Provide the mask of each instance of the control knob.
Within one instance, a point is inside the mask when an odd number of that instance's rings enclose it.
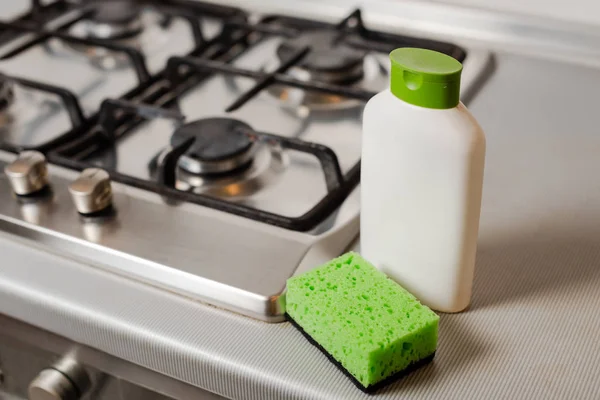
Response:
[[[75,360],[68,358],[64,358],[59,361],[50,367],[41,371],[38,375],[30,384],[28,390],[28,400],[79,400],[91,386],[90,379],[87,373]]]
[[[110,207],[112,203],[112,191],[109,174],[104,170],[97,168],[89,168],[82,171],[79,177],[69,186],[69,190],[77,211],[81,214],[90,214],[102,211]]]
[[[15,194],[22,196],[30,195],[40,191],[46,187],[48,183],[47,174],[47,164],[45,156],[41,153],[36,151],[23,151],[18,156],[16,160],[6,166],[4,171],[10,183]]]

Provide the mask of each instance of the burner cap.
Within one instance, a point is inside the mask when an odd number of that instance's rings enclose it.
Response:
[[[90,17],[86,20],[87,24],[83,29],[85,36],[97,39],[108,39],[112,40],[129,39],[141,33],[143,29],[143,24],[139,7],[132,3],[127,1],[109,1],[97,4],[96,3],[94,11]],[[72,28],[76,29],[77,25]]]
[[[208,118],[191,122],[178,128],[171,137],[171,146],[176,147],[192,136],[195,140],[191,147],[179,160],[179,166],[190,172],[198,174],[220,174],[230,172],[249,165],[252,160],[254,143],[244,132],[254,132],[250,126],[238,120],[227,118]]]
[[[280,60],[286,60],[296,52],[307,46],[311,46],[311,50],[298,65],[310,71],[323,72],[343,72],[349,70],[353,70],[362,65],[366,52],[349,46],[342,41],[338,41],[339,32],[332,30],[318,30],[302,33],[301,35],[285,41],[278,47],[277,54]]]
[[[96,5],[95,10],[91,18],[92,21],[104,24],[127,24],[132,22],[138,18],[140,14],[140,10],[136,5],[129,1],[107,1]]]

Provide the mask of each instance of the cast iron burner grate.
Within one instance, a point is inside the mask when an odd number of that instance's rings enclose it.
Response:
[[[11,85],[15,84],[31,90],[50,94],[59,98],[67,113],[73,130],[83,127],[87,121],[77,98],[72,92],[64,88],[28,79],[0,74],[0,80],[3,85]],[[16,153],[23,150],[23,149],[12,144],[4,141],[0,137],[0,149]]]
[[[64,0],[55,1],[48,4],[43,4],[41,0],[31,0],[32,5],[26,13],[16,18],[13,22],[22,23],[34,23],[40,25],[44,24],[54,19],[63,15],[77,6],[71,2]],[[0,46],[18,37],[21,33],[17,30],[0,30]]]
[[[122,55],[128,59],[137,77],[137,85],[123,95],[122,99],[152,103],[161,97],[165,90],[165,81],[161,82],[164,72],[151,75],[146,64],[145,56],[139,49],[123,43],[118,40],[76,36],[69,33],[69,29],[79,22],[95,16],[104,2],[101,0],[76,4],[70,1],[60,0],[44,5],[40,0],[33,0],[30,11],[10,22],[0,20],[0,45],[21,36],[31,35],[32,37],[7,52],[0,54],[0,61],[9,59],[51,39],[57,39],[73,46],[86,46],[102,48]],[[215,45],[220,39],[205,40],[202,34],[201,18],[206,17],[216,18],[221,21],[243,20],[247,17],[239,9],[211,4],[203,4],[185,0],[166,0],[159,3],[140,0],[129,4],[129,16],[133,15],[134,9],[140,9],[149,3],[164,15],[164,23],[168,24],[171,18],[179,17],[185,20],[188,24],[196,46],[191,52],[191,56],[211,58],[223,56],[227,50]],[[98,121],[99,111],[84,121],[79,103],[75,95],[66,89],[30,80],[22,79],[22,84],[38,90],[57,92],[62,98],[72,123],[72,129],[47,142],[36,146],[24,147],[0,142],[0,149],[12,152],[27,150],[37,150],[45,153],[70,141],[80,141],[86,132],[90,131]],[[45,27],[46,24],[58,18],[72,15],[68,20],[52,29]],[[113,0],[114,3],[124,3],[119,0]],[[106,14],[101,14],[101,18],[106,18]],[[14,81],[20,78],[12,77]]]
[[[196,139],[193,135],[163,153],[157,163],[157,181],[145,180],[126,175],[113,170],[108,171],[113,180],[142,189],[151,191],[171,200],[190,202],[269,224],[297,231],[306,231],[312,229],[333,212],[358,183],[360,172],[360,164],[356,164],[347,174],[342,174],[335,152],[326,146],[319,144],[282,136],[267,132],[249,131],[242,129],[237,132],[246,136],[250,142],[262,141],[286,149],[313,155],[319,160],[324,176],[328,193],[317,205],[300,217],[289,217],[272,213],[241,204],[234,203],[222,199],[176,189],[176,172],[182,156],[192,148]],[[106,100],[102,106],[100,124],[95,128],[96,135],[94,139],[108,144],[116,138],[110,135],[118,124],[114,116],[126,114],[149,119],[160,118],[171,119],[181,123],[184,118],[180,113],[172,109],[136,104],[121,100]],[[80,170],[90,166],[84,160],[80,160],[76,153],[78,149],[67,145],[57,151],[48,153],[49,160],[56,164]]]
[[[216,13],[222,17],[225,27],[220,35],[208,42],[198,36],[198,47],[188,57],[171,57],[165,70],[151,77],[144,63],[143,55],[134,49],[104,40],[75,38],[63,32],[71,25],[66,24],[56,30],[48,31],[24,22],[1,23],[0,28],[36,34],[36,38],[3,57],[8,57],[27,47],[50,38],[90,45],[102,46],[123,52],[129,56],[138,74],[139,85],[121,100],[105,100],[99,112],[75,129],[43,148],[51,162],[65,167],[80,170],[90,166],[89,157],[112,147],[145,118],[169,118],[182,122],[182,117],[175,109],[179,96],[192,89],[200,82],[216,74],[249,77],[256,83],[227,107],[227,113],[240,108],[258,94],[273,85],[283,85],[311,92],[331,94],[365,102],[376,93],[346,84],[343,80],[323,81],[317,75],[310,80],[299,80],[286,73],[291,67],[311,65],[311,44],[300,43],[280,53],[281,64],[272,72],[243,69],[232,65],[231,61],[250,47],[269,37],[292,38],[301,34],[330,31],[336,34],[330,39],[345,47],[353,58],[360,53],[374,51],[385,53],[399,47],[421,47],[440,51],[463,61],[467,54],[462,49],[451,44],[390,34],[369,30],[363,25],[359,9],[336,25],[291,17],[271,16],[255,24],[248,23],[244,15],[234,9],[225,9],[184,0],[174,0],[171,5],[195,16],[200,11]],[[288,217],[206,195],[176,189],[176,169],[182,156],[194,145],[195,138],[191,137],[172,147],[159,158],[157,180],[140,179],[112,170],[108,171],[114,181],[156,193],[170,200],[193,203],[295,231],[308,231],[316,227],[338,208],[360,181],[360,160],[343,175],[335,153],[329,148],[319,144],[281,136],[273,132],[244,132],[253,141],[265,141],[275,143],[283,148],[313,154],[320,162],[327,186],[327,194],[302,216]],[[148,90],[158,86],[160,90]]]
[[[181,71],[188,72],[190,68],[200,73],[213,72],[256,79],[256,85],[242,95],[225,110],[229,112],[234,111],[265,89],[274,85],[282,85],[312,91],[366,101],[376,93],[346,84],[357,79],[356,67],[367,52],[376,51],[386,54],[399,47],[420,47],[435,50],[449,55],[462,62],[466,57],[465,51],[460,47],[447,43],[390,34],[368,30],[363,24],[360,10],[356,10],[338,24],[334,25],[296,18],[276,16],[269,17],[257,24],[250,24],[240,21],[229,21],[228,26],[231,31],[232,46],[253,38],[252,45],[271,37],[281,37],[287,39],[278,49],[278,55],[282,59],[277,69],[271,72],[248,70],[209,60],[189,57],[173,57],[169,60],[166,73],[171,82],[178,87],[176,94],[189,90],[195,83],[188,80],[190,74],[182,74]],[[298,79],[285,72],[297,66],[313,70],[312,79],[308,80]],[[333,43],[341,47],[336,51],[343,58],[334,63],[322,54]],[[327,43],[311,44],[316,36],[324,39]],[[339,73],[342,79],[327,79],[332,74]]]

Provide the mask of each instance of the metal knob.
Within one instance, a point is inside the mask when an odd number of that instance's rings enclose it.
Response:
[[[90,379],[85,370],[74,360],[66,358],[61,360],[49,368],[42,370],[39,374],[30,384],[28,390],[28,396],[29,400],[79,400],[91,386]]]
[[[97,168],[88,168],[81,173],[77,180],[72,183],[69,188],[73,201],[78,212],[82,214],[89,214],[101,211],[109,207],[112,202],[112,192],[109,174],[104,170]]]
[[[16,160],[6,166],[4,170],[14,191],[18,195],[30,195],[43,189],[48,184],[47,175],[47,165],[45,157],[42,153],[35,151],[23,151],[18,156]]]

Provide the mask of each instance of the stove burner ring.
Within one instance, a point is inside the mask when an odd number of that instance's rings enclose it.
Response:
[[[228,199],[232,201],[250,196],[273,184],[281,178],[288,162],[288,158],[282,147],[277,144],[260,141],[257,145],[253,160],[248,167],[230,174],[222,175],[199,175],[188,172],[181,168],[178,168],[176,188],[183,191],[188,191]]]
[[[145,20],[142,15],[142,10],[133,2],[113,0],[95,4],[94,8],[90,16],[73,25],[69,30],[69,34],[80,38],[111,40],[123,45],[141,50],[143,46],[141,34],[145,26]],[[126,54],[100,46],[86,45],[75,43],[65,43],[67,48],[87,58],[91,64],[100,69],[108,71],[130,66],[130,61]]]
[[[364,74],[363,67],[366,51],[349,46],[339,39],[339,32],[332,30],[316,30],[314,31],[306,32],[294,38],[282,42],[277,49],[277,55],[280,61],[287,60],[292,54],[309,45],[312,49],[297,66],[293,67],[291,72],[295,70],[305,71],[310,75],[310,79],[325,82],[339,84],[350,84],[362,79]]]
[[[244,132],[254,132],[250,126],[238,120],[227,118],[207,118],[188,123],[178,128],[171,137],[171,147],[177,147],[192,136],[195,140],[190,148],[179,160],[179,167],[188,172],[200,175],[223,175],[242,170],[248,167],[252,162],[256,149],[256,143]]]
[[[351,109],[363,105],[364,101],[350,98],[339,95],[301,89],[284,85],[274,84],[265,89],[281,107],[294,113],[304,119],[311,112],[327,112]],[[363,74],[362,78],[355,82],[346,84],[346,86],[377,92],[385,88],[389,81],[389,71],[381,64],[386,61],[387,57],[374,54],[367,54],[362,65]],[[308,71],[292,68],[286,73],[296,79],[303,81],[312,81],[311,75]],[[261,72],[273,71],[279,64],[278,59],[271,59],[261,68]],[[237,84],[246,89],[242,80]]]
[[[112,39],[114,40],[130,38],[136,36],[142,32],[143,26],[140,9],[134,4],[128,1],[108,1],[96,5],[95,9],[89,19],[86,20],[85,32],[87,37],[101,39]]]

